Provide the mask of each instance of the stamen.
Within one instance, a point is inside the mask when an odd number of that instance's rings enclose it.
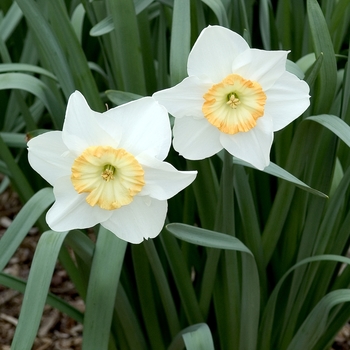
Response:
[[[228,95],[228,101],[225,103],[228,105],[233,109],[236,109],[237,107],[241,102],[237,96],[234,92],[233,92]]]
[[[114,179],[114,173],[116,169],[111,165],[109,164],[104,167],[104,170],[101,175],[104,180],[108,182]]]

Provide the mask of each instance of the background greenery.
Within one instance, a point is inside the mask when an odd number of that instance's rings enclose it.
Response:
[[[350,232],[349,189],[350,175],[350,72],[349,68],[350,0],[247,0],[53,0],[0,0],[0,172],[5,176],[0,185],[0,192],[12,185],[25,205],[0,241],[1,272],[35,221],[43,233],[37,247],[28,283],[0,272],[0,284],[25,292],[22,310],[12,346],[14,350],[31,349],[39,325],[45,301],[84,324],[83,349],[181,349],[186,345],[187,349],[329,349],[337,332],[350,317],[350,273],[348,253]],[[203,161],[185,161],[172,150],[167,159],[179,169],[196,169],[200,172],[193,185],[169,201],[168,224],[158,238],[129,246],[101,227],[94,227],[96,244],[82,231],[59,233],[48,230],[43,214],[54,200],[52,190],[29,166],[27,160],[26,137],[33,137],[44,129],[61,129],[68,97],[76,89],[83,93],[92,109],[103,111],[109,106],[118,105],[176,84],[185,77],[187,56],[200,31],[209,24],[219,24],[240,33],[252,47],[270,50],[281,49],[290,50],[288,69],[307,81],[311,89],[311,105],[304,115],[276,135],[271,155],[272,164],[262,173],[223,152]],[[86,304],[85,315],[47,292],[57,257],[67,271]],[[74,260],[67,250],[73,249]]]

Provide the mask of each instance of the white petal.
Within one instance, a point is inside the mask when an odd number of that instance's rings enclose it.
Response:
[[[269,89],[286,70],[286,62],[288,51],[268,51],[255,49],[251,49],[244,52],[236,58],[232,65],[232,73],[241,75],[243,78],[258,82],[262,86],[263,90]]]
[[[171,133],[169,117],[166,109],[151,97],[147,97],[134,101],[130,102],[115,108],[109,110],[104,114],[111,122],[115,123],[115,127],[122,131],[122,136],[120,140],[119,146],[123,148],[135,156],[143,152],[162,160],[167,156],[171,143]],[[113,128],[108,131],[112,136]]]
[[[74,189],[71,182],[70,177],[61,177],[55,184],[54,189],[54,193],[56,200],[54,204],[47,213],[46,218],[47,222],[51,229],[59,232],[74,229],[79,229],[88,228],[93,226],[110,218],[112,211],[104,210],[97,206],[91,207],[85,200],[87,194],[78,194]]]
[[[225,149],[234,156],[250,163],[258,169],[262,170],[270,163],[270,152],[273,140],[272,121],[271,117],[265,115],[257,120],[257,124],[254,128],[247,132],[241,132],[233,135],[221,134],[220,141]]]
[[[273,130],[277,131],[283,128],[301,115],[310,105],[309,86],[305,81],[301,80],[294,75],[286,71],[277,82],[266,92],[267,98],[267,102],[265,108],[265,113],[268,113],[273,118]]]
[[[176,119],[173,131],[174,136],[173,145],[176,151],[181,155],[187,159],[194,160],[200,160],[211,156],[217,153],[223,148],[219,141],[220,135],[220,131],[208,122],[205,118],[201,119],[196,119],[189,117]]]
[[[160,200],[165,200],[171,198],[186,187],[193,182],[197,174],[197,171],[179,171],[170,164],[165,162],[162,162],[154,158],[147,157],[137,158],[145,172],[144,177],[146,183],[139,195],[141,196],[148,195],[153,198]]]
[[[52,131],[39,135],[28,142],[28,160],[33,169],[37,172],[48,182],[49,182],[52,186],[59,177],[70,175],[71,171],[71,168],[74,158],[62,140],[62,131]]]
[[[70,97],[68,101],[64,125],[63,126],[62,137],[64,142],[71,151],[77,156],[81,154],[87,147],[94,145],[108,145],[116,147],[119,144],[115,137],[113,139],[100,125],[99,120],[103,122],[103,115],[90,109],[83,95],[79,91],[75,91]]]
[[[102,223],[102,226],[108,229],[121,239],[131,243],[141,243],[145,239],[156,237],[161,231],[165,221],[167,209],[167,201],[161,201],[147,197],[141,197],[135,196],[133,202],[114,211],[110,219]]]
[[[189,76],[207,76],[211,78],[213,82],[217,83],[224,79],[228,75],[232,73],[232,63],[237,56],[242,52],[249,49],[247,42],[238,34],[226,28],[218,26],[209,26],[203,30],[194,45],[189,55],[188,62],[188,72]]]
[[[171,88],[156,92],[153,96],[158,102],[165,106],[169,113],[178,118],[188,116],[192,116],[198,118],[203,118],[202,106],[204,102],[203,95],[212,87],[212,83],[198,78],[194,76],[183,79],[185,80]]]

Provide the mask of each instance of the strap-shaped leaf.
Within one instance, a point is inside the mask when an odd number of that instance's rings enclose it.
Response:
[[[84,320],[83,345],[84,350],[107,349],[109,338],[113,312],[119,278],[124,258],[127,242],[121,240],[112,233],[101,226],[96,244],[91,269],[86,301],[86,308]]]
[[[45,69],[34,65],[22,63],[2,63],[4,64],[0,64],[0,73],[17,71],[18,72],[32,72],[37,74],[44,75],[54,80],[57,80],[55,76],[52,73]]]
[[[172,33],[170,47],[170,72],[171,84],[174,85],[178,83],[187,76],[187,61],[188,55],[190,51],[190,38],[191,34],[190,17],[190,0],[175,0],[174,3],[173,16],[172,29]]]
[[[178,223],[171,223],[166,226],[166,229],[176,237],[187,242],[194,244],[212,248],[223,249],[245,252],[251,255],[252,254],[250,251],[241,241],[234,237],[225,234],[196,227],[184,224]]]
[[[68,232],[63,232],[45,231],[42,235],[38,243],[33,260],[24,297],[20,315],[11,348],[13,349],[30,350],[34,342],[40,323],[50,284],[60,249],[65,238]]]
[[[63,121],[64,112],[56,98],[47,85],[37,78],[26,74],[20,73],[5,73],[0,75],[0,90],[7,89],[19,89],[27,91],[38,97],[48,110],[57,128],[62,125]]]
[[[117,90],[107,90],[106,93],[107,96],[110,101],[117,105],[121,105],[138,99],[142,97],[141,95],[136,94],[128,92]]]
[[[66,314],[70,317],[78,322],[83,322],[83,316],[82,312],[81,312],[64,300],[51,293],[48,293],[46,302],[49,305]],[[27,282],[20,279],[11,275],[9,275],[0,272],[0,284],[7,287],[20,292],[24,294]]]
[[[3,236],[0,241],[0,271],[4,268],[15,252],[29,231],[40,216],[47,208],[47,207],[53,203],[54,199],[53,193],[51,188],[44,188],[35,194],[25,205],[18,214]]]
[[[328,112],[333,102],[333,99],[335,95],[337,79],[336,62],[333,45],[329,32],[327,24],[317,0],[307,0],[307,11],[315,52],[317,57],[321,54],[323,54],[323,62],[320,71],[318,84],[318,88],[315,92],[314,98],[315,98],[316,113],[323,112]]]
[[[272,175],[287,181],[306,191],[324,198],[328,198],[329,197],[325,194],[319,191],[312,188],[291,174],[287,171],[272,162],[270,162],[270,164],[262,171],[268,174]],[[244,161],[237,158],[233,158],[233,163],[238,164],[249,167],[255,169],[252,165]]]
[[[312,116],[307,118],[306,120],[311,120],[316,122],[326,127],[327,128],[339,137],[346,145],[350,147],[350,126],[341,119],[339,117],[332,115],[327,115],[323,114],[323,115]]]
[[[259,331],[259,343],[262,349],[269,349],[273,348],[272,340],[273,334],[273,326],[275,313],[277,305],[277,300],[283,284],[287,277],[296,269],[306,264],[314,262],[328,261],[332,261],[344,263],[350,265],[350,259],[345,257],[334,255],[320,255],[304,259],[293,266],[285,273],[279,281],[272,293],[265,308],[261,324]],[[319,322],[319,320],[314,320],[315,324]],[[310,348],[306,347],[305,349]]]
[[[241,242],[237,238],[214,231],[206,230],[188,225],[176,223],[166,225],[166,229],[176,237],[190,243],[203,246],[247,253],[242,260],[241,310],[240,339],[240,349],[245,349],[254,350],[257,343],[258,325],[260,305],[260,288],[258,272],[255,260],[249,249]]]
[[[199,323],[188,327],[182,330],[174,339],[172,343],[167,350],[182,350],[185,345],[187,350],[214,350],[214,346],[212,337],[210,329],[207,324],[203,323]]]
[[[50,64],[54,73],[59,81],[66,98],[74,91],[75,87],[72,74],[69,67],[65,56],[51,28],[41,12],[39,5],[33,0],[15,0],[21,9],[35,35],[36,44],[45,58]]]

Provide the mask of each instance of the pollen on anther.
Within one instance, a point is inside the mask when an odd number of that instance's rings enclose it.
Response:
[[[113,176],[114,172],[112,170],[108,169],[104,170],[102,174],[101,173],[101,177],[106,181],[109,182],[109,181],[114,179],[114,174]]]
[[[228,105],[233,109],[237,108],[237,107],[241,102],[239,98],[238,99],[234,93],[232,93],[229,97],[228,101],[225,103]]]

